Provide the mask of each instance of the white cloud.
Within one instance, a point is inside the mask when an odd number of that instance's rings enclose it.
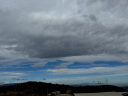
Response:
[[[16,75],[21,76],[26,74],[22,73],[17,72],[19,73],[15,72],[1,72],[0,74],[5,75],[14,75],[14,76]]]
[[[115,54],[116,55],[112,54],[107,54],[103,53],[105,54],[95,54],[89,55],[77,56],[73,56],[60,58],[60,60],[68,61],[75,62],[88,62],[101,61],[117,61],[124,62],[128,62],[127,57],[127,55]]]
[[[15,78],[19,78],[26,75],[25,73],[19,72],[0,72],[0,80],[9,79]]]
[[[127,73],[127,69],[128,65],[124,65],[124,66],[109,67],[97,67],[87,68],[83,68],[77,69],[79,68],[75,69],[69,69],[65,68],[61,69],[47,69],[47,72],[50,72],[51,74],[60,75],[64,75],[79,74],[89,74],[94,73],[105,74],[120,73]]]

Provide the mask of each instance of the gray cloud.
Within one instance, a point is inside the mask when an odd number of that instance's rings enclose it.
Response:
[[[68,66],[74,64],[71,62],[65,62],[67,63],[62,63],[59,65],[55,66],[56,69],[60,69],[65,68]]]
[[[48,63],[44,62],[39,62],[41,63],[37,63],[30,66],[34,67],[43,67]]]
[[[50,0],[46,1],[47,0],[39,0],[35,1],[35,0],[29,1],[31,0],[25,1],[26,0],[18,1],[14,0],[10,2],[9,0],[6,1],[0,0],[0,6],[1,4],[0,11],[0,45],[3,46],[2,50],[4,49],[7,53],[11,51],[12,53],[17,54],[26,55],[30,57],[37,58],[57,58],[62,57],[81,56],[85,55],[86,56],[95,56],[100,54],[115,55],[123,55],[127,56],[128,48],[127,40],[128,35],[127,30],[128,32],[127,24],[128,18],[128,14],[126,13],[128,9],[126,5],[128,2],[127,0],[112,0],[114,1],[102,0],[72,0],[71,1],[65,0],[60,1],[58,0],[54,1]],[[101,60],[105,60],[105,58]],[[50,3],[47,2],[50,1]]]

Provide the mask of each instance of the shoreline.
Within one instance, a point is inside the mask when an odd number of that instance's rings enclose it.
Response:
[[[127,92],[101,92],[99,93],[74,93],[75,96],[124,96],[122,94]]]

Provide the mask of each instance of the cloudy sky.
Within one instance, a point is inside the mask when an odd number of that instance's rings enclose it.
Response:
[[[91,83],[100,81],[104,84],[107,79],[110,84],[128,84],[128,5],[128,0],[0,0],[0,82],[16,82],[16,78],[20,81],[26,80],[31,81],[44,81],[43,77],[46,79],[45,82],[58,83],[68,84]]]

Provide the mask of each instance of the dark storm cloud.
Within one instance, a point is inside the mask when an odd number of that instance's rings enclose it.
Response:
[[[28,55],[29,57],[44,58],[66,57],[73,56],[89,55],[106,54],[113,54],[111,55],[123,54],[127,55],[128,49],[128,33],[127,12],[128,8],[126,5],[128,2],[127,0],[112,0],[110,3],[110,0],[78,0],[80,1],[71,0],[70,2],[67,0],[57,1],[48,0],[51,2],[49,4],[47,0],[42,1],[38,0],[36,1],[32,0],[24,1],[17,1],[13,0],[10,5],[6,3],[11,1],[4,2],[0,0],[1,3],[3,3],[3,6],[1,6],[0,15],[0,42],[1,46],[7,50],[12,50],[19,53],[23,55]],[[49,6],[45,6],[45,4],[48,5]],[[22,2],[20,3],[17,2]]]

